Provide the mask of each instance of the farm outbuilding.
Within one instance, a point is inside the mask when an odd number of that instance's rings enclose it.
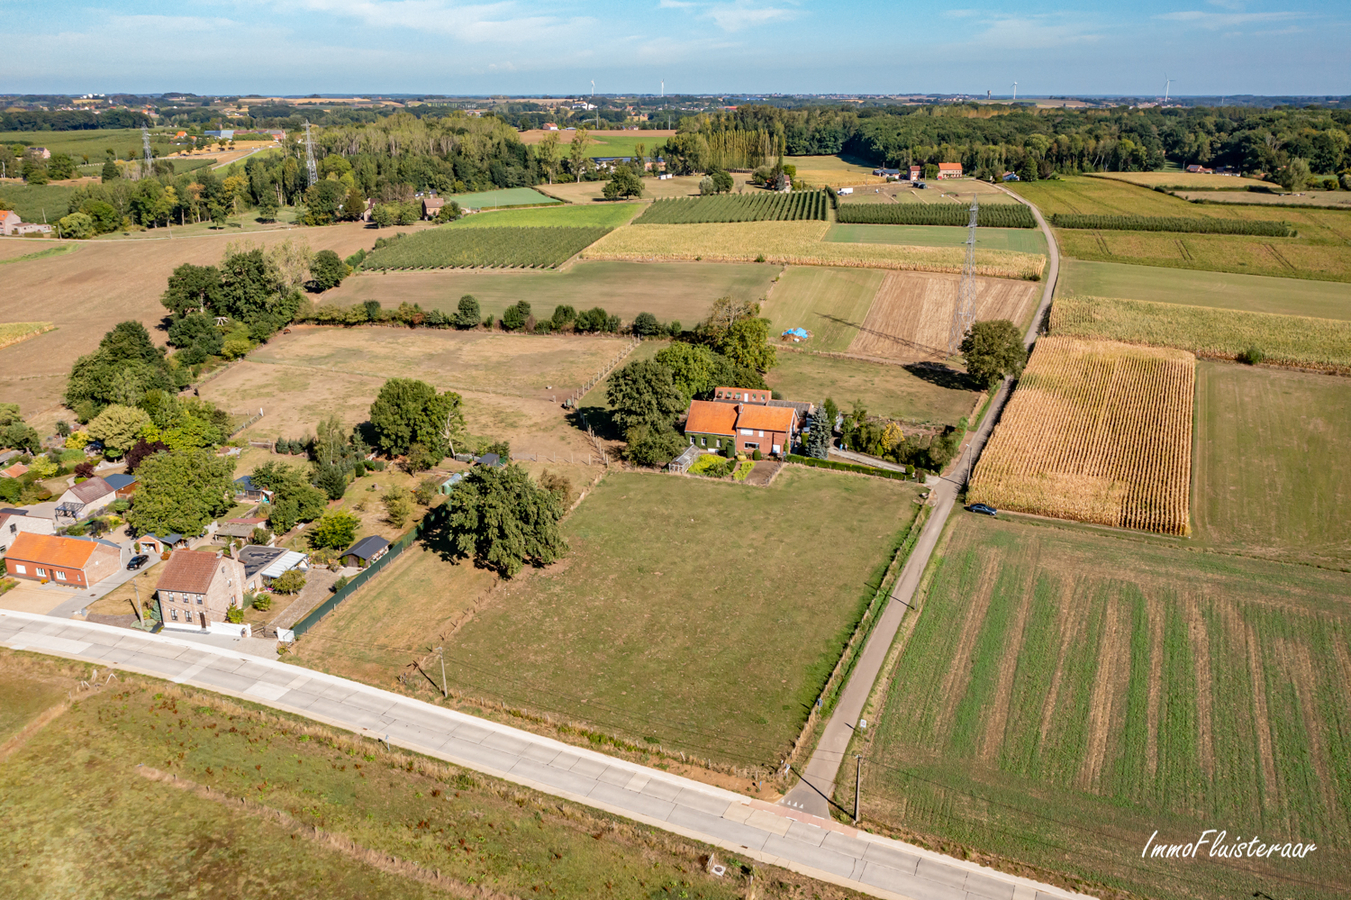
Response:
[[[387,554],[390,548],[390,541],[378,536],[369,536],[360,540],[342,554],[341,560],[345,566],[364,568]]]

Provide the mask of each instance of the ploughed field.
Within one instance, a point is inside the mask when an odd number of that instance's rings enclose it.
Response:
[[[970,501],[1034,514],[1177,535],[1188,534],[1195,358],[1186,352],[1054,336],[1041,339],[973,474],[969,494]]]

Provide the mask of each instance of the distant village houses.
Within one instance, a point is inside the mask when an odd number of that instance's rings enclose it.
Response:
[[[24,223],[16,212],[9,210],[0,211],[0,235],[11,236],[22,236],[30,234],[49,234],[52,230],[51,225],[38,223]]]

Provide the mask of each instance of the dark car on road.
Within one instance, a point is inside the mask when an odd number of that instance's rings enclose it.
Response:
[[[138,570],[144,566],[149,559],[149,555],[136,555],[127,564],[126,569],[130,571]]]
[[[977,503],[970,505],[967,509],[972,512],[993,517],[997,516],[997,510],[989,505]]]

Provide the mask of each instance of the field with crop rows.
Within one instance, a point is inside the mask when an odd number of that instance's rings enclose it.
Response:
[[[1344,191],[1303,191],[1296,194],[1277,194],[1261,192],[1206,190],[1177,191],[1177,195],[1185,200],[1209,203],[1245,205],[1308,207],[1338,209],[1351,209],[1351,193]]]
[[[949,329],[957,299],[960,277],[951,275],[892,272],[887,274],[862,324],[848,348],[851,354],[901,361],[938,360],[946,357]],[[977,278],[975,320],[1008,319],[1021,326],[1031,313],[1041,292],[1035,284],[1025,281]]]
[[[559,227],[458,228],[453,226],[444,226],[406,237],[371,253],[362,263],[362,268],[369,270],[402,270],[440,268],[501,267],[549,268],[558,266],[608,232],[605,227]]]
[[[1041,339],[974,472],[969,494],[971,501],[1022,512],[1177,535],[1190,533],[1189,512],[1195,356],[1181,351],[1052,336]]]
[[[1210,217],[1175,217],[1053,213],[1049,222],[1056,227],[1073,229],[1139,231],[1284,237],[1294,236],[1294,230],[1285,222],[1214,218]]]
[[[1202,553],[1153,541],[958,514],[952,521],[941,555],[930,568],[914,628],[869,717],[869,738],[849,751],[864,753],[862,818],[1088,880],[1089,895],[1191,900],[1264,896],[1324,900],[1351,896],[1351,795],[1346,750],[1351,721],[1351,575],[1312,567]],[[1260,834],[1262,841],[1313,841],[1319,849],[1303,860],[1141,859],[1141,851],[1157,829],[1156,842],[1191,843],[1207,828],[1228,829],[1228,843]],[[853,801],[853,779],[842,779],[837,800]]]
[[[877,243],[915,246],[952,247],[964,244],[969,233],[965,227],[852,224],[835,224],[827,233],[825,240],[846,243]],[[1047,251],[1046,240],[1040,229],[1006,228],[979,228],[977,235],[977,248],[990,249],[1045,255]]]
[[[49,322],[27,322],[25,323],[0,323],[0,349],[51,330],[56,326]]]
[[[1339,374],[1351,374],[1351,322],[1123,299],[1070,296],[1057,298],[1051,310],[1051,334],[1182,349],[1203,357],[1232,359],[1253,348],[1260,351],[1266,364],[1318,369]]]
[[[965,249],[959,246],[951,248],[842,243],[822,240],[830,226],[827,222],[761,222],[693,225],[631,225],[614,231],[583,251],[583,259],[654,260],[697,260],[735,262],[758,261],[789,265],[818,265],[961,273]],[[1046,259],[1039,255],[976,249],[976,273],[984,276],[1034,280],[1040,279]]]
[[[842,223],[950,226],[967,226],[969,222],[969,208],[958,204],[931,204],[909,203],[884,204],[876,203],[841,203],[837,212],[837,218]],[[979,226],[1007,228],[1035,228],[1036,223],[1029,209],[1025,205],[1005,203],[978,207],[977,220]]]
[[[828,197],[823,191],[785,193],[767,192],[748,194],[728,194],[697,198],[657,200],[637,219],[635,224],[675,224],[730,223],[775,221],[825,220],[827,216]]]

